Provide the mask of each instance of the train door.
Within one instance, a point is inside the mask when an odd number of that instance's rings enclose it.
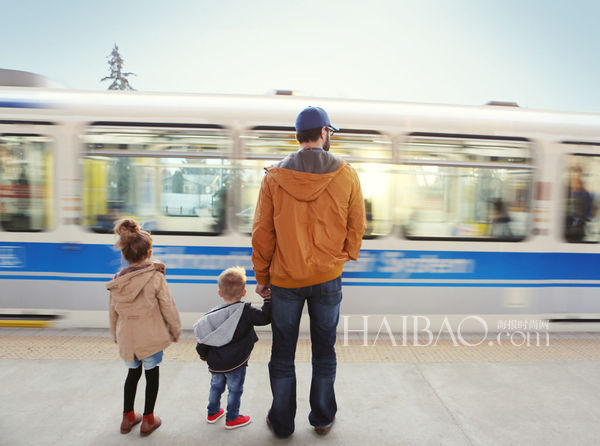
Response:
[[[597,267],[600,257],[600,180],[600,143],[583,141],[566,141],[561,144],[560,181],[560,207],[559,222],[560,240],[565,246],[565,252],[557,263],[555,274],[566,287],[560,295],[561,306],[566,308],[567,315],[596,319],[600,317],[600,303],[597,297],[600,280],[600,272]]]
[[[524,288],[524,281],[538,282],[541,270],[535,262],[528,262],[523,242],[531,232],[531,202],[535,166],[531,141],[521,137],[457,134],[411,133],[400,147],[396,179],[396,217],[405,238],[419,243],[406,243],[414,249],[414,267],[405,277],[422,285],[410,289],[414,311],[437,313],[447,311],[457,314],[504,314],[508,311],[530,312],[534,304],[529,290]]]

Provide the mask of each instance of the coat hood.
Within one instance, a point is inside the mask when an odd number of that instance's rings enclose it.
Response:
[[[313,201],[323,193],[331,182],[343,169],[347,165],[347,161],[341,160],[336,170],[325,173],[312,173],[293,170],[287,168],[274,166],[265,168],[266,171],[279,186],[296,199],[300,201]]]
[[[228,344],[232,339],[244,309],[245,303],[240,301],[235,303],[223,305],[216,307],[199,319],[194,326],[194,334],[198,343],[218,347]]]
[[[145,267],[117,277],[109,282],[105,287],[110,291],[115,302],[131,302],[135,299],[145,286],[151,279],[155,271],[158,271],[165,275],[166,266],[160,262],[152,262]]]

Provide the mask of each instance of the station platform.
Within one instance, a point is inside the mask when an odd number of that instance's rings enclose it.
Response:
[[[122,407],[122,390],[126,371],[108,331],[101,329],[0,328],[0,445],[197,445],[366,445],[532,445],[597,444],[600,437],[600,336],[596,333],[553,333],[541,343],[500,342],[495,336],[471,346],[445,338],[429,344],[427,339],[406,343],[371,337],[366,344],[362,337],[338,339],[338,368],[336,384],[338,412],[333,430],[324,438],[315,434],[307,419],[309,409],[308,396],[311,372],[309,339],[300,339],[297,352],[298,405],[295,433],[287,440],[276,439],[266,427],[265,418],[271,399],[267,366],[271,346],[270,332],[261,332],[248,368],[240,412],[252,417],[250,426],[226,431],[223,420],[211,425],[205,421],[210,376],[204,363],[196,355],[193,334],[186,330],[179,341],[167,349],[160,371],[160,387],[155,413],[162,418],[163,425],[149,437],[142,438],[136,428],[124,436],[119,431]],[[143,409],[145,379],[141,377],[136,400],[136,411]]]

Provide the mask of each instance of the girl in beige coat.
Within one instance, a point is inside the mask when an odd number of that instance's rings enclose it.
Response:
[[[161,419],[153,413],[159,385],[159,365],[162,360],[163,350],[172,342],[177,342],[181,326],[178,312],[165,279],[165,265],[159,262],[149,262],[152,255],[152,240],[149,233],[142,230],[134,220],[124,219],[116,223],[115,232],[120,238],[115,245],[121,249],[123,257],[129,262],[129,266],[121,270],[107,286],[110,293],[110,304],[109,308],[111,332],[115,341],[119,346],[119,352],[129,369],[124,388],[124,408],[121,426],[121,433],[129,433],[133,426],[143,420],[140,431],[143,436],[148,435],[161,425]],[[134,403],[137,385],[142,373],[142,364],[145,371],[146,380],[145,407],[143,416],[134,412]]]

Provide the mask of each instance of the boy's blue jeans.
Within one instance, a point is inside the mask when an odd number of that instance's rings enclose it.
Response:
[[[342,299],[341,276],[336,279],[315,285],[294,289],[282,288],[271,285],[273,342],[269,370],[273,401],[268,416],[275,434],[280,437],[286,437],[292,434],[295,428],[294,420],[296,411],[296,381],[294,360],[298,336],[300,320],[305,300],[307,302],[310,319],[310,328],[312,348],[312,377],[310,393],[311,411],[309,415],[310,425],[321,427],[331,424],[337,410],[334,388],[337,360],[334,346],[336,339],[336,329],[339,319],[340,304]]]
[[[209,403],[207,407],[209,416],[217,413],[220,408],[220,400],[227,384],[228,392],[226,421],[230,421],[234,420],[238,417],[243,386],[245,378],[247,365],[245,365],[229,373],[212,373],[209,396]]]

